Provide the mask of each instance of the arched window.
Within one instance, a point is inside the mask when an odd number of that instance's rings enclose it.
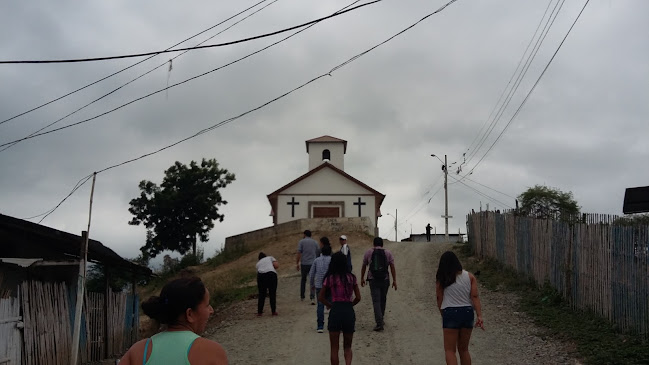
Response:
[[[328,160],[332,159],[330,157],[330,151],[328,149],[324,149],[326,150],[323,150],[322,155],[322,159],[324,160]]]

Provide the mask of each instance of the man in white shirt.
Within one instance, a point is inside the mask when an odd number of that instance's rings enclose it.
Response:
[[[351,252],[347,243],[347,239],[346,235],[341,235],[339,239],[341,246],[340,252],[342,252],[347,258],[347,265],[349,269],[350,272],[352,272],[352,263]]]

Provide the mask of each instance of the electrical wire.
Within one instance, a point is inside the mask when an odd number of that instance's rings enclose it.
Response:
[[[302,29],[301,29],[286,37],[270,44],[254,52],[211,70],[189,78],[161,89],[155,91],[130,101],[107,111],[86,119],[43,132],[36,133],[22,138],[0,144],[0,147],[2,147],[10,145],[30,139],[53,133],[69,128],[89,122],[116,111],[134,103],[175,87],[186,83],[220,70],[240,61],[241,61],[285,41],[290,38],[308,29],[318,23],[314,23]],[[356,9],[361,6],[371,5],[384,0],[376,0],[370,3],[363,4],[346,10],[342,10],[359,2],[361,0],[358,0],[335,12],[334,14],[342,14],[342,11],[348,11]]]
[[[304,23],[272,32],[233,41],[209,45],[205,45],[167,50],[156,51],[125,55],[75,59],[47,60],[24,60],[14,61],[16,60],[4,61],[0,60],[0,64],[37,64],[60,63],[67,63],[90,62],[130,58],[140,57],[180,51],[204,49],[227,46],[247,42],[272,36],[301,28],[328,19],[339,16],[351,11],[382,1],[383,0],[375,0],[370,2],[339,12]]]
[[[545,39],[565,2],[565,0],[557,1],[557,2],[546,22],[544,27],[532,50],[518,76],[503,103],[499,109],[486,132],[480,140],[477,145],[468,158],[466,162],[468,164],[482,147],[497,125],[500,121],[506,110],[521,84]]]
[[[586,0],[584,5],[572,24],[566,34],[536,81],[516,111],[512,116],[501,132],[478,162],[474,165],[467,175],[471,174],[475,169],[484,159],[497,143],[514,120],[520,112],[546,72],[556,56],[582,14],[588,4],[590,0]]]
[[[548,4],[545,10],[543,15],[538,24],[535,31],[519,61],[515,70],[511,76],[506,86],[503,90],[498,100],[491,111],[489,115],[476,135],[473,140],[467,148],[464,155],[470,151],[474,151],[472,149],[474,144],[478,139],[481,135],[483,130],[488,124],[495,112],[498,108],[502,99],[512,82],[525,58],[525,56],[536,36],[551,5],[554,0],[549,0]]]
[[[464,179],[467,180],[484,187],[488,189],[503,195],[510,198],[515,199],[516,199],[516,197],[509,195],[505,193],[492,188],[467,177]]]
[[[140,64],[156,56],[155,54],[151,56],[100,79],[82,87],[56,98],[26,111],[4,120],[0,121],[0,125],[39,109],[85,89],[109,78]],[[190,37],[167,48],[166,50],[169,50],[210,30],[228,21],[268,0],[262,0],[255,4],[224,20]]]
[[[505,207],[512,208],[512,207],[490,196],[483,192],[482,192],[475,188],[468,185],[467,184],[451,175],[451,178],[455,179],[457,182],[468,188],[472,190],[478,194],[492,201]]]
[[[266,102],[255,108],[249,110],[234,117],[222,121],[210,127],[204,129],[190,136],[152,152],[125,161],[120,163],[109,166],[95,172],[97,174],[125,165],[158,153],[217,128],[229,123],[266,106],[289,95],[294,92],[316,81],[327,76],[331,77],[333,72],[341,68],[341,65],[347,65],[373,50],[382,45],[387,43],[393,39],[411,29],[433,15],[442,11],[451,4],[458,0],[452,0],[433,12],[428,14],[419,20],[378,44],[340,64],[329,71],[318,76]],[[75,187],[67,196],[52,209],[46,212],[48,216],[55,211],[70,196],[79,188]],[[89,175],[84,183],[88,181],[93,174]]]
[[[164,62],[156,67],[124,84],[101,96],[68,114],[27,135],[26,138],[31,137],[65,119],[74,114],[99,101],[141,78],[166,65],[189,51],[185,51]],[[202,44],[230,29],[245,20],[280,0],[275,0],[270,3],[253,12],[245,17],[232,24],[214,35],[197,44]],[[19,140],[14,143],[8,145],[1,149],[0,148],[0,153],[14,146],[23,140]],[[145,61],[145,60],[138,62],[140,63]],[[148,59],[153,57],[152,55]]]

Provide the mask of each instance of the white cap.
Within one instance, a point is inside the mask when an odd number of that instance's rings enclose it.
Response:
[[[346,235],[342,235],[341,234],[340,239],[344,240],[348,240],[347,239]]]

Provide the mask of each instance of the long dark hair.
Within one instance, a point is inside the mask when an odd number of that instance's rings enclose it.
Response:
[[[162,324],[174,325],[178,323],[178,320],[181,314],[185,313],[188,308],[196,310],[199,303],[203,301],[206,290],[205,286],[199,277],[186,277],[173,280],[167,283],[163,288],[159,296],[152,296],[141,305],[143,311],[146,315]]]
[[[457,256],[451,251],[446,251],[441,257],[436,275],[436,279],[441,285],[443,289],[449,286],[454,283],[459,272],[463,271],[463,268]]]
[[[350,271],[347,263],[347,259],[346,255],[341,252],[337,252],[331,256],[331,260],[327,271],[324,278],[331,276],[337,276],[340,281],[343,285],[346,297],[352,294],[349,291],[349,276],[355,277]],[[332,286],[336,284],[336,280],[332,280]]]

